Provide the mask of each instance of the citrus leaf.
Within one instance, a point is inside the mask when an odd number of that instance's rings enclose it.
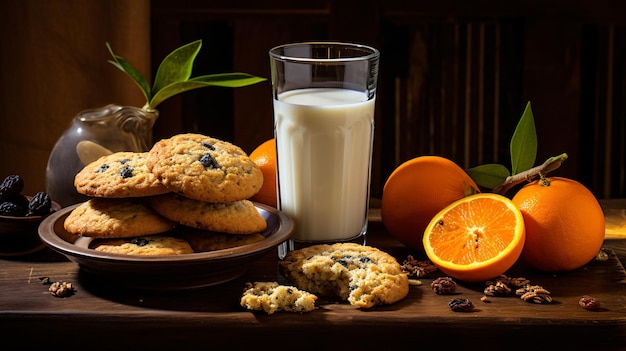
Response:
[[[514,175],[529,169],[533,167],[536,161],[537,147],[537,138],[534,120],[530,102],[528,102],[526,107],[510,141],[510,148],[512,168],[511,173]]]
[[[476,184],[483,188],[493,189],[505,181],[508,176],[510,176],[509,170],[505,166],[498,164],[484,164],[472,168],[466,169],[466,171]]]
[[[210,86],[230,87],[232,88],[250,85],[266,80],[266,79],[243,73],[225,73],[223,74],[208,75],[196,77],[185,81],[173,83],[163,88],[155,94],[150,102],[149,107],[153,109],[163,101],[171,97],[180,93],[199,88]]]
[[[152,89],[152,93],[156,96],[159,92],[161,90],[175,83],[188,80],[191,75],[194,61],[202,45],[202,40],[198,40],[182,46],[167,55],[160,64],[157,71]]]
[[[143,75],[133,66],[127,60],[122,57],[115,54],[114,53],[109,43],[107,41],[106,45],[110,53],[114,60],[107,61],[112,64],[119,69],[128,75],[139,87],[142,91],[146,99],[146,101],[150,101],[151,93],[150,87],[147,81]]]
[[[224,73],[220,74],[216,74],[194,77],[188,81],[200,82],[208,86],[213,86],[228,87],[233,88],[246,86],[255,84],[266,80],[267,79],[255,76],[245,73]]]

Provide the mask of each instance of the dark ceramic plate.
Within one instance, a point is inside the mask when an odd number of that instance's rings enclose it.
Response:
[[[92,238],[75,236],[65,230],[63,224],[65,219],[78,204],[67,207],[46,218],[39,227],[39,237],[50,248],[64,255],[70,260],[76,262],[85,273],[108,281],[122,284],[131,288],[151,290],[181,290],[205,287],[223,283],[239,277],[245,273],[251,263],[271,250],[276,250],[278,245],[289,238],[293,231],[293,223],[289,217],[274,208],[255,202],[255,206],[267,223],[267,228],[263,233],[265,240],[237,247],[207,252],[167,256],[146,256],[117,254],[100,252],[89,248]]]

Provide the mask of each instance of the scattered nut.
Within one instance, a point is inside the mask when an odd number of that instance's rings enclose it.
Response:
[[[412,255],[408,255],[406,260],[404,260],[401,266],[402,270],[410,277],[414,277],[419,278],[437,270],[437,267],[429,260],[420,261],[415,259]]]
[[[484,295],[489,296],[501,297],[504,296],[510,296],[512,293],[511,289],[504,283],[500,281],[499,281],[494,284],[488,285],[484,290]]]
[[[514,277],[516,278],[505,276],[507,275],[500,275],[500,276],[496,278],[492,281],[488,281],[484,284],[487,285],[495,285],[499,282],[503,283],[504,284],[509,287],[518,288],[524,287],[530,283],[531,282],[527,279],[522,277]]]
[[[516,295],[520,296],[521,299],[528,302],[538,303],[539,304],[544,303],[548,303],[552,302],[552,298],[549,291],[540,286],[536,285],[531,285],[529,284],[524,287],[516,290]]]
[[[602,249],[601,248],[594,258],[594,260],[600,262],[604,262],[608,260],[609,259],[609,255]]]
[[[437,294],[442,295],[446,295],[453,294],[456,289],[456,284],[452,278],[448,277],[439,277],[434,280],[431,284],[432,290]]]
[[[53,296],[58,297],[68,297],[74,294],[75,290],[75,289],[71,283],[63,282],[55,282],[50,285],[49,290],[49,291]]]
[[[408,279],[408,281],[409,285],[420,286],[422,285],[422,281],[415,279]]]

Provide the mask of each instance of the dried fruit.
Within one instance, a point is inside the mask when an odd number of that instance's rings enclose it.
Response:
[[[448,303],[448,304],[452,311],[457,312],[468,312],[473,310],[474,306],[472,302],[468,299],[464,298],[457,298],[452,300]]]
[[[94,172],[99,173],[101,173],[107,171],[109,169],[109,165],[107,164],[103,164]]]
[[[15,216],[20,217],[29,216],[44,215],[49,213],[52,206],[52,201],[49,195],[43,192],[39,192],[29,200],[29,199],[20,193],[24,187],[24,182],[19,175],[9,175],[0,185],[0,215],[7,216]]]
[[[211,168],[219,168],[219,165],[215,159],[209,154],[205,154],[201,156],[199,161],[204,167]]]
[[[136,245],[140,247],[148,245],[151,242],[147,239],[143,238],[136,238],[131,241],[131,243]]]
[[[0,204],[0,215],[7,216],[14,216],[18,217],[25,216],[27,212],[25,208],[11,201],[7,201]]]
[[[10,197],[15,196],[20,194],[24,187],[24,182],[22,178],[18,175],[8,175],[3,181],[0,185],[0,201],[4,201]]]
[[[579,303],[579,305],[585,309],[588,310],[596,310],[600,308],[600,304],[599,301],[592,297],[588,295],[584,295],[580,298]]]
[[[120,175],[123,179],[130,178],[133,176],[133,167],[129,166],[126,166],[120,171]]]
[[[33,196],[28,204],[28,215],[44,215],[49,213],[51,208],[52,202],[50,197],[47,193],[39,192]]]

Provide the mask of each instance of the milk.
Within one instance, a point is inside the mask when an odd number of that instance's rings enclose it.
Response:
[[[279,209],[294,219],[295,231],[292,239],[296,241],[340,241],[357,237],[366,232],[373,133],[375,99],[368,100],[364,93],[344,89],[324,88],[314,88],[291,91],[280,94],[274,104],[279,196]]]

